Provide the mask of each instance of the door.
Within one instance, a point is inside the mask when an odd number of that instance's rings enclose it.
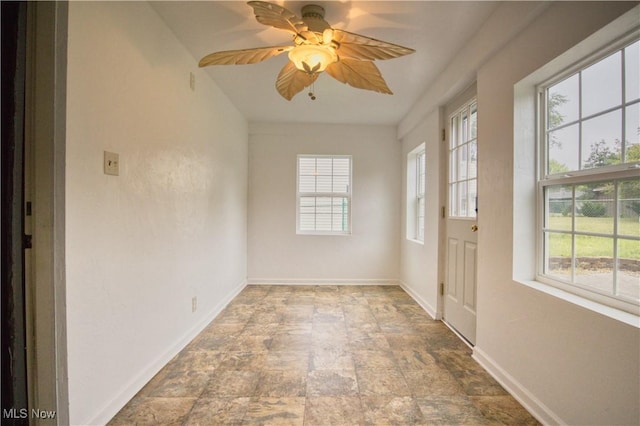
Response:
[[[447,109],[448,128],[445,134],[449,135],[447,143],[448,171],[447,175],[448,213],[446,219],[446,230],[445,247],[446,259],[443,318],[447,323],[472,344],[475,344],[476,326],[476,298],[477,218],[477,104],[474,98],[456,109]]]

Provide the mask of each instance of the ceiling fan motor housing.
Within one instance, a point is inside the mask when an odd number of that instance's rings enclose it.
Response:
[[[326,29],[331,27],[324,19],[325,13],[325,9],[321,6],[313,4],[309,4],[302,7],[301,11],[303,20],[307,25],[310,30],[318,33],[322,33]]]

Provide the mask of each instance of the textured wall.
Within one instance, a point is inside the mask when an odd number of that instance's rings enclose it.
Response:
[[[388,126],[310,125],[253,125],[250,131],[249,214],[249,261],[248,274],[249,280],[272,280],[288,282],[332,281],[361,282],[380,280],[396,282],[399,276],[400,181],[400,145],[395,137],[395,128]],[[352,235],[341,236],[296,235],[296,159],[298,154],[340,154],[353,156],[352,173]]]
[[[189,340],[246,281],[247,123],[204,72],[198,71],[196,61],[189,55],[146,2],[77,2],[69,5],[67,162],[66,178],[68,358],[71,423],[75,424],[102,423],[107,420]],[[102,164],[104,150],[119,153],[120,176],[103,175]],[[196,72],[196,91],[189,89],[189,73]],[[197,297],[197,311],[192,314],[192,297]]]

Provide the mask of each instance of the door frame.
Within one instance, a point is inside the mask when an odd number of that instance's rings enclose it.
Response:
[[[29,224],[33,237],[32,249],[26,257],[25,279],[27,336],[27,370],[29,393],[29,406],[34,409],[55,411],[55,424],[70,424],[69,410],[67,360],[65,254],[65,152],[66,130],[66,81],[68,10],[68,2],[27,2],[27,55],[25,101],[25,200],[31,202],[32,208]],[[31,418],[29,424],[51,424],[50,420]]]
[[[2,314],[2,406],[4,421],[11,425],[28,424],[28,420],[21,417],[22,410],[29,408],[28,401],[26,340],[27,339],[25,290],[24,285],[25,273],[24,174],[24,138],[26,59],[27,54],[26,33],[27,10],[25,2],[2,2],[2,52],[3,56],[2,103],[2,299],[0,310]],[[15,414],[5,417],[5,413],[13,409]]]

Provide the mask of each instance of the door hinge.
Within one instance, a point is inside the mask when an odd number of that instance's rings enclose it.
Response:
[[[445,208],[443,205],[441,209],[441,214],[442,218],[445,218],[446,213]]]
[[[23,236],[23,248],[26,249],[32,249],[32,235],[26,234],[24,235]]]
[[[440,295],[444,295],[444,284],[442,281],[440,284]]]
[[[446,139],[446,131],[443,127],[442,132],[442,141],[445,141]]]
[[[32,203],[30,202],[26,202],[25,209],[25,215],[27,216],[31,216],[32,214]]]

